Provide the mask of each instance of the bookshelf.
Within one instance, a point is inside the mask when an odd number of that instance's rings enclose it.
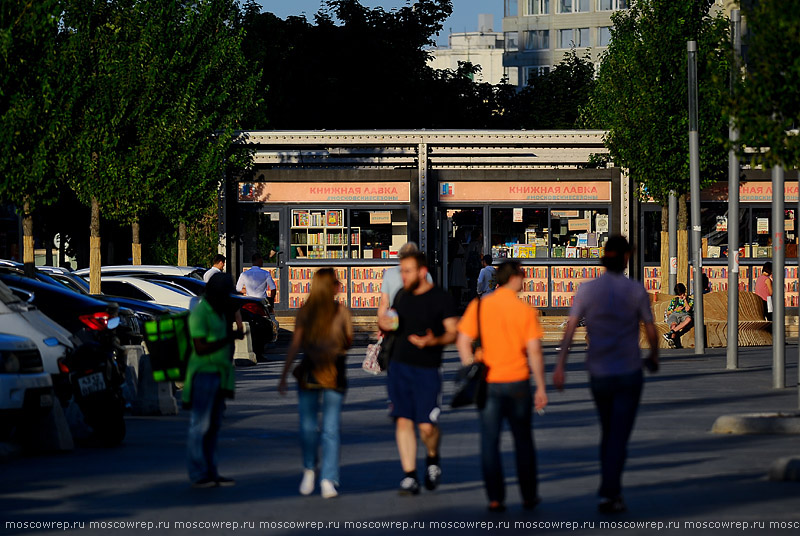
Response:
[[[390,266],[371,267],[351,267],[350,288],[350,304],[351,308],[355,309],[378,308],[380,301],[382,280],[384,272]]]
[[[524,273],[523,288],[519,295],[521,299],[533,306],[540,307],[548,307],[548,294],[549,268],[545,266],[523,266]]]
[[[712,292],[723,292],[728,290],[728,266],[704,266],[703,271],[708,277]],[[740,266],[739,275],[739,287],[740,291],[748,291],[750,286],[749,281],[749,266]],[[694,271],[692,267],[690,271],[691,275],[691,279],[689,282],[689,294],[694,295],[693,284]]]
[[[322,267],[291,267],[289,271],[289,309],[296,309],[302,307],[306,300],[311,288],[311,283],[314,273]],[[343,288],[336,298],[340,303],[347,305],[347,295],[346,291],[348,283],[348,269],[345,267],[333,267],[339,280],[342,284]]]
[[[353,251],[354,258],[360,257],[360,228],[352,228],[349,233],[345,222],[344,209],[319,209],[315,210],[293,209],[292,213],[290,234],[292,250],[304,252],[306,258],[313,259],[340,259],[349,258],[349,247],[351,243],[359,245]],[[296,253],[291,258],[301,258],[304,256]]]
[[[276,285],[276,293],[274,303],[276,304],[280,303],[280,282],[279,278],[280,272],[276,266],[271,268],[266,268],[272,277]]]
[[[661,269],[659,265],[655,267],[644,267],[644,271],[643,284],[648,293],[654,294],[658,294],[662,292],[661,285]]]
[[[571,307],[573,302],[574,296],[579,286],[584,282],[598,277],[604,273],[604,268],[600,266],[581,266],[553,266],[550,268],[551,272],[551,307]]]

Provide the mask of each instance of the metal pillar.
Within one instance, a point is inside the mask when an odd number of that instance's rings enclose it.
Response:
[[[704,354],[705,346],[702,283],[702,261],[701,238],[700,209],[699,143],[698,122],[697,63],[697,41],[687,41],[688,76],[690,175],[692,243],[694,274],[694,314],[695,354]]]
[[[677,281],[677,211],[678,213],[677,197],[674,191],[671,191],[669,196],[668,213],[668,245],[669,267],[669,287],[666,291],[666,294],[673,294]]]
[[[773,280],[773,293],[772,297],[773,311],[773,388],[785,388],[785,320],[784,249],[784,171],[782,166],[774,166],[772,170],[772,248]]]
[[[419,216],[419,238],[418,242],[419,250],[427,255],[428,253],[428,242],[427,238],[428,222],[428,143],[420,143],[418,146],[418,178],[419,182],[418,186]]]
[[[739,292],[739,182],[740,167],[736,152],[736,144],[739,138],[738,130],[734,126],[733,118],[731,118],[729,129],[729,137],[731,141],[731,148],[729,152],[728,195],[728,217],[727,222],[728,244],[728,306],[727,351],[726,369],[738,369],[738,324],[739,316],[738,312]],[[739,76],[739,60],[741,52],[741,17],[740,10],[736,9],[731,11],[732,34],[734,53],[734,61],[731,74],[731,89]]]

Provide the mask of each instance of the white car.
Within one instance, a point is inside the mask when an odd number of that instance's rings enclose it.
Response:
[[[17,423],[44,411],[48,411],[54,405],[54,396],[50,374],[44,371],[41,355],[36,345],[32,340],[18,336],[0,333],[0,439],[10,435]]]
[[[110,296],[116,296],[136,299],[158,304],[189,309],[193,294],[177,286],[173,286],[159,282],[148,281],[131,276],[103,275],[101,279],[101,289],[103,294]]]
[[[201,279],[206,270],[205,268],[182,266],[160,265],[111,265],[111,266],[101,266],[101,275],[130,275],[140,273],[194,277],[194,278]],[[73,272],[85,278],[89,278],[89,269],[85,268]]]
[[[31,304],[24,302],[11,291],[4,283],[0,282],[0,331],[28,338],[34,342],[39,350],[45,371],[53,375],[62,375],[58,365],[58,360],[64,357],[74,349],[72,335],[65,329],[45,315]],[[57,383],[54,376],[54,383]]]

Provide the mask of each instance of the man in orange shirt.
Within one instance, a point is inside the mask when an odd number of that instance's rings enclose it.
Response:
[[[489,511],[504,512],[505,487],[499,448],[499,442],[503,419],[508,420],[515,443],[517,472],[524,509],[534,509],[538,503],[536,457],[532,432],[532,409],[542,410],[548,403],[545,389],[544,366],[541,341],[543,334],[536,310],[518,298],[517,293],[522,289],[524,273],[519,262],[507,261],[497,269],[498,289],[480,300],[480,319],[478,319],[478,300],[472,300],[458,325],[458,337],[456,343],[462,363],[469,366],[474,360],[472,341],[478,337],[478,320],[480,320],[480,335],[483,361],[488,368],[487,379],[488,386],[486,404],[480,411],[482,472],[489,501]],[[530,382],[531,370],[536,384],[535,394],[532,398]]]

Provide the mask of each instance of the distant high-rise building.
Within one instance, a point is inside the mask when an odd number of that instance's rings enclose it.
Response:
[[[458,69],[458,61],[468,61],[475,65],[480,65],[481,71],[475,77],[475,82],[485,82],[496,84],[500,82],[504,76],[505,72],[503,65],[504,37],[502,32],[495,32],[493,28],[493,14],[479,14],[478,19],[478,31],[454,33],[449,34],[448,47],[438,47],[430,49],[432,56],[427,65],[435,69]],[[515,85],[518,83],[515,77],[508,82]]]
[[[608,45],[612,28],[611,14],[618,10],[628,8],[629,0],[505,0],[503,26],[505,50],[503,64],[509,79],[517,78],[519,86],[525,86],[532,74],[547,72],[561,61],[573,46],[581,57],[588,52],[591,61],[597,64],[602,53]]]

